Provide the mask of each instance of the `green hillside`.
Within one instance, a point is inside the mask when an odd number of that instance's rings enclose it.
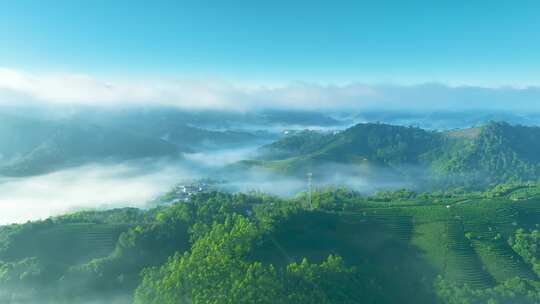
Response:
[[[311,207],[306,204],[305,193],[288,200],[262,194],[229,194],[216,192],[197,195],[191,202],[158,207],[150,210],[122,209],[104,212],[85,212],[19,225],[3,226],[0,231],[0,291],[5,303],[19,303],[15,300],[40,298],[42,303],[68,303],[112,299],[124,299],[119,303],[176,303],[180,297],[195,303],[209,303],[229,298],[236,303],[252,303],[256,299],[261,303],[318,303],[322,298],[324,303],[453,303],[457,299],[471,303],[487,303],[491,300],[521,303],[536,303],[540,298],[540,251],[540,235],[537,231],[540,220],[540,186],[530,184],[502,185],[485,192],[416,193],[408,191],[388,192],[368,197],[342,189],[317,190],[313,194]]]
[[[189,125],[185,117],[175,112],[171,113],[130,113],[114,115],[96,112],[96,117],[77,116],[70,118],[42,119],[0,114],[0,176],[25,176],[45,173],[56,170],[92,162],[121,161],[144,158],[161,157],[176,158],[185,152],[193,152],[215,148],[234,148],[268,140],[265,133],[253,133],[230,130],[209,130]]]
[[[10,133],[2,141],[2,147],[5,160],[0,166],[0,175],[19,176],[38,174],[75,165],[79,165],[88,162],[96,162],[110,160],[125,160],[149,157],[177,157],[182,150],[174,145],[163,140],[144,136],[128,131],[104,128],[94,125],[89,125],[72,122],[58,123],[21,120],[17,119],[0,121],[0,132]],[[22,129],[21,124],[28,127]]]
[[[359,124],[342,132],[328,134],[313,132],[303,132],[288,136],[276,142],[261,148],[261,157],[255,162],[244,162],[242,166],[256,166],[287,174],[303,175],[309,171],[315,172],[321,176],[325,175],[329,164],[345,164],[351,168],[370,167],[370,171],[363,170],[361,174],[377,174],[378,170],[389,170],[397,175],[402,175],[404,179],[416,179],[419,171],[430,180],[430,186],[455,186],[482,187],[507,182],[537,181],[540,171],[540,128],[493,122],[482,127],[441,132],[429,131],[412,127],[395,126],[384,124]]]
[[[474,174],[478,179],[485,178],[495,183],[502,182],[530,180],[536,180],[540,171],[540,127],[513,126],[506,123],[491,123],[481,128],[478,134],[473,138],[471,142],[458,151],[453,152],[449,161],[439,163],[445,172],[460,174]]]
[[[266,160],[276,160],[300,156],[310,154],[322,148],[333,140],[333,134],[306,130],[298,133],[294,133],[293,135],[288,135],[276,142],[264,146],[259,149],[260,158]]]

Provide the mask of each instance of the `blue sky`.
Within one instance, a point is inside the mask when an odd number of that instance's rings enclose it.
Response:
[[[349,82],[413,84],[427,82],[480,85],[540,85],[540,17],[540,1],[338,1],[280,1],[206,1],[147,1],[67,0],[39,1],[18,0],[0,2],[0,67],[36,72],[74,72],[122,77],[208,77],[247,82],[285,82],[299,80],[327,83],[344,83]]]

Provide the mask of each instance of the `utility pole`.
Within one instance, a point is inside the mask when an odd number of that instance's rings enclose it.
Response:
[[[313,175],[310,171],[307,175],[308,181],[308,187],[307,200],[309,209],[313,209],[312,202],[312,177]]]

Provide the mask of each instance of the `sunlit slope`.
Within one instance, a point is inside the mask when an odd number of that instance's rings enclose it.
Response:
[[[243,216],[262,228],[254,238],[242,259],[267,265],[271,265],[280,271],[289,265],[306,259],[314,263],[324,261],[330,255],[339,255],[347,265],[356,267],[362,280],[380,291],[393,291],[376,293],[382,303],[436,303],[433,287],[439,276],[449,281],[480,289],[498,286],[515,277],[539,280],[532,268],[508,243],[519,228],[536,229],[540,222],[540,201],[536,196],[539,187],[525,184],[520,186],[502,185],[486,192],[420,194],[408,191],[386,192],[367,197],[343,190],[318,190],[313,192],[311,205],[307,203],[305,193],[291,199],[243,194],[207,193],[195,197],[193,202],[160,207],[150,210],[124,209],[96,212],[85,212],[19,225],[0,227],[0,265],[4,270],[3,283],[21,286],[63,286],[62,296],[75,299],[85,294],[92,298],[92,291],[99,291],[99,296],[131,295],[140,282],[140,273],[145,267],[161,265],[176,253],[190,253],[193,237],[204,237],[209,225],[218,220],[227,221],[232,214]],[[24,279],[10,279],[19,273],[24,274]],[[39,290],[33,290],[33,295],[40,295]]]
[[[255,260],[262,260],[275,265],[285,265],[294,261],[301,261],[304,257],[313,262],[323,261],[330,253],[342,256],[347,263],[357,266],[365,278],[379,282],[394,292],[385,294],[385,303],[394,303],[401,298],[407,298],[406,303],[430,303],[434,302],[431,285],[437,273],[436,269],[424,260],[420,251],[409,243],[407,239],[411,236],[412,225],[410,216],[403,215],[399,213],[395,214],[391,211],[378,210],[377,213],[365,212],[343,214],[322,212],[310,212],[295,216],[280,225],[273,234],[266,237],[263,243],[256,251]]]
[[[359,124],[339,133],[322,134],[315,132],[303,132],[285,137],[279,141],[261,148],[260,152],[262,161],[254,164],[281,172],[289,173],[302,172],[308,169],[313,169],[326,163],[349,164],[362,164],[394,168],[405,164],[414,165],[420,164],[424,155],[440,146],[445,138],[438,133],[417,128],[368,123],[369,124]]]
[[[430,131],[418,128],[369,123],[356,125],[342,132],[332,133],[302,132],[287,136],[276,142],[260,149],[261,156],[258,160],[241,163],[245,167],[257,167],[287,174],[300,175],[313,170],[319,175],[324,175],[329,169],[329,164],[347,165],[351,169],[357,168],[360,175],[372,174],[382,170],[391,171],[412,179],[417,171],[422,169],[423,175],[429,176],[432,184],[440,185],[481,186],[506,182],[536,180],[540,172],[540,128],[508,124],[503,122],[494,122],[481,127],[441,132]],[[372,170],[360,170],[369,166]]]
[[[446,206],[412,207],[406,211],[415,217],[415,228],[412,243],[422,249],[426,257],[443,275],[458,282],[463,282],[475,287],[486,287],[496,283],[500,283],[513,277],[536,278],[531,266],[526,264],[512,249],[508,244],[508,239],[517,226],[522,227],[530,227],[540,220],[540,212],[531,213],[528,206],[505,199],[475,199]],[[528,213],[528,218],[519,217],[522,212]]]
[[[371,274],[376,274],[391,286],[395,286],[397,295],[415,298],[421,302],[430,297],[429,288],[421,289],[424,283],[431,282],[436,275],[477,288],[487,288],[515,277],[538,279],[529,265],[509,247],[507,240],[518,227],[535,227],[540,221],[540,201],[526,200],[517,202],[508,198],[513,196],[511,190],[504,198],[483,198],[472,196],[468,199],[442,201],[436,204],[419,201],[378,203],[352,212],[318,212],[299,216],[283,224],[258,252],[269,261],[281,263],[306,257],[315,260],[322,260],[329,254],[338,254]],[[407,288],[424,291],[409,295]]]
[[[101,212],[97,218],[93,212],[83,213],[22,225],[5,226],[0,229],[0,260],[8,262],[29,258],[37,258],[42,264],[51,266],[45,271],[64,271],[70,266],[85,263],[93,259],[107,256],[112,252],[121,233],[126,231],[134,224],[127,221],[121,221],[115,222],[114,218],[115,214],[139,213],[134,209],[118,209],[120,210]]]

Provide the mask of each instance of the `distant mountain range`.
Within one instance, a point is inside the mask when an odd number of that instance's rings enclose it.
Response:
[[[176,157],[187,150],[161,139],[148,137],[124,130],[120,130],[75,122],[52,122],[15,118],[2,117],[0,124],[0,151],[2,158],[0,169],[0,174],[11,176],[23,176],[43,173],[69,166],[90,162],[110,160],[124,160],[148,157]]]
[[[260,112],[256,113],[190,112],[167,109],[139,109],[131,110],[83,111],[61,117],[47,119],[47,115],[26,115],[0,114],[0,176],[23,176],[39,174],[90,162],[117,161],[158,157],[181,158],[183,153],[197,152],[259,145],[258,156],[226,167],[225,171],[259,168],[288,175],[303,176],[309,171],[320,176],[337,173],[344,169],[359,176],[398,179],[440,186],[482,186],[504,182],[537,180],[540,173],[540,128],[494,121],[477,127],[441,131],[381,123],[360,123],[342,131],[352,118],[336,118],[316,112]],[[312,130],[297,131],[304,127]],[[449,115],[454,120],[456,115]]]
[[[305,126],[312,125],[323,126],[336,125],[341,123],[321,113],[301,112],[265,111],[256,113],[224,112],[187,112],[176,109],[160,108],[138,109],[96,110],[88,109],[71,113],[67,110],[57,112],[65,115],[53,115],[43,112],[17,110],[0,112],[0,176],[24,176],[44,173],[67,167],[91,162],[116,161],[155,157],[165,157],[178,158],[184,153],[244,147],[264,144],[275,140],[281,136],[281,130],[289,126]]]
[[[39,174],[91,162],[118,161],[156,157],[180,158],[183,153],[194,152],[215,147],[239,146],[259,140],[258,134],[248,132],[207,130],[183,124],[182,121],[141,120],[134,116],[131,120],[117,121],[113,123],[102,123],[79,119],[59,120],[45,120],[6,115],[0,115],[0,175],[9,176],[25,176]]]

